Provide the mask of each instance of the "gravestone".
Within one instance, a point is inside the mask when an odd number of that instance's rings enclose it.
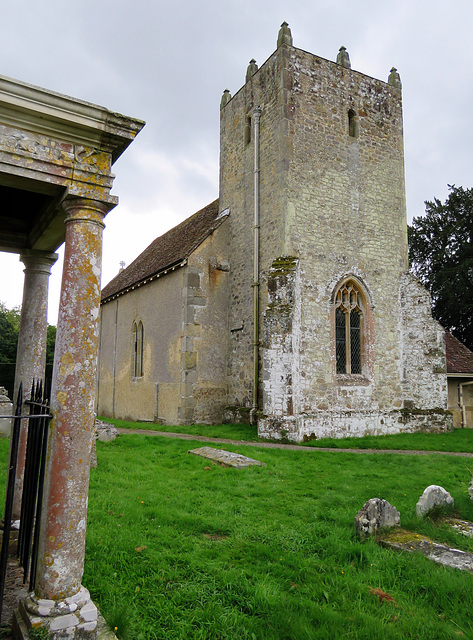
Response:
[[[426,515],[434,509],[454,506],[454,500],[450,494],[442,487],[437,485],[430,485],[425,489],[416,506],[417,516],[422,517]]]
[[[356,514],[354,524],[359,537],[363,538],[374,534],[383,529],[400,526],[400,512],[386,500],[377,498],[372,498],[366,502],[362,509]]]
[[[13,405],[7,394],[6,387],[0,386],[0,437],[9,437],[11,433],[11,426],[12,422],[11,418],[2,418],[1,416],[12,416],[13,409]]]

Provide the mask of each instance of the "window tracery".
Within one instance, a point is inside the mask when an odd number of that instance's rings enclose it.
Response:
[[[359,287],[351,280],[342,285],[337,292],[335,299],[335,314],[336,374],[362,374],[363,344],[364,298]]]

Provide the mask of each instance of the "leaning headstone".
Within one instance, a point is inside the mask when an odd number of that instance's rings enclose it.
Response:
[[[400,512],[386,500],[377,498],[372,498],[366,502],[362,509],[356,514],[354,523],[356,531],[361,538],[372,535],[383,529],[400,526]]]
[[[416,512],[419,517],[423,517],[434,509],[448,507],[453,507],[454,503],[454,499],[452,497],[443,487],[436,485],[430,485],[425,489],[416,506]]]
[[[0,437],[7,437],[11,435],[11,430],[12,418],[2,418],[2,416],[11,416],[13,411],[13,407],[12,403],[7,394],[8,393],[5,387],[0,386]]]
[[[115,440],[119,433],[117,429],[111,424],[96,419],[95,422],[96,435],[96,439],[102,442],[109,442]]]

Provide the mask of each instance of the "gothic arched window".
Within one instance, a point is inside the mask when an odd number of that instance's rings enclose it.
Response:
[[[359,287],[353,280],[349,280],[340,287],[335,296],[335,330],[336,352],[336,374],[361,374],[363,362],[363,335],[364,313],[364,297]]]
[[[141,321],[137,323],[134,321],[132,330],[133,332],[133,340],[132,363],[132,377],[143,377],[143,344],[144,338],[143,325]]]

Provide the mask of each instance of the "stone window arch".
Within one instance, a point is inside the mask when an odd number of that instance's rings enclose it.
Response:
[[[335,344],[336,374],[362,375],[365,363],[365,333],[366,311],[366,297],[360,284],[351,278],[342,283],[335,292],[334,298]]]
[[[143,354],[144,332],[143,325],[141,321],[133,323],[132,332],[133,336],[132,359],[132,377],[136,378],[143,377]]]

